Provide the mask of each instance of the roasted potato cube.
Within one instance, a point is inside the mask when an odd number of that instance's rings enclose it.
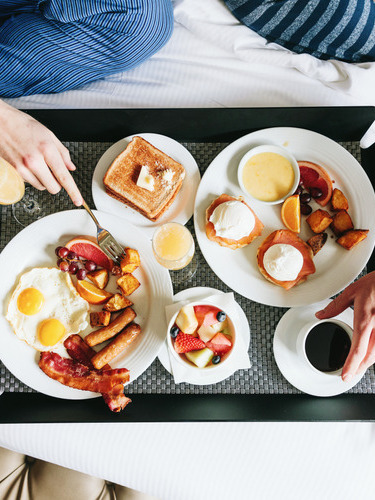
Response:
[[[125,256],[120,262],[121,270],[123,274],[127,273],[131,273],[135,271],[140,265],[140,257],[138,251],[134,249],[130,248],[125,248],[124,250],[126,255]]]
[[[327,240],[327,233],[320,233],[313,236],[308,240],[307,239],[307,244],[311,247],[314,256],[319,252],[326,242]]]
[[[306,220],[313,232],[318,233],[324,232],[331,223],[333,219],[327,211],[319,209],[309,215]]]
[[[337,242],[338,243],[346,249],[349,250],[351,249],[360,242],[367,237],[369,230],[360,229],[356,230],[352,229],[354,230],[349,230],[336,240]]]
[[[100,269],[91,272],[87,274],[87,278],[96,285],[99,289],[103,289],[107,286],[109,278],[109,274],[107,270],[105,269]]]
[[[90,323],[91,327],[102,326],[106,326],[110,323],[111,313],[108,311],[102,310],[104,311],[96,312],[91,312],[90,315]]]
[[[121,294],[119,293],[115,293],[104,306],[103,308],[104,310],[112,312],[119,311],[129,306],[133,305],[133,303],[128,299]]]
[[[348,201],[342,191],[336,188],[335,188],[332,193],[331,202],[332,210],[336,211],[343,210],[348,210],[349,206]]]
[[[331,224],[331,228],[337,237],[341,235],[345,232],[354,228],[353,222],[352,222],[351,218],[346,210],[341,210],[334,216],[333,220]]]
[[[131,295],[140,285],[139,281],[131,274],[129,273],[125,273],[122,277],[117,280],[117,284],[120,289],[125,296]]]

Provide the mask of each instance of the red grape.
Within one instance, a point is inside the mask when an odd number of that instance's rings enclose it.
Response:
[[[95,271],[97,267],[96,263],[90,260],[87,260],[85,264],[85,269],[90,272]]]
[[[80,280],[84,280],[86,277],[87,273],[85,269],[79,269],[77,273],[77,279]]]
[[[310,202],[311,200],[311,195],[308,193],[304,193],[300,195],[300,201],[302,204],[306,204]]]
[[[67,272],[69,269],[69,264],[65,261],[60,259],[61,261],[59,265],[60,270],[63,272]]]
[[[58,254],[58,256],[62,258],[66,258],[69,253],[69,250],[68,249],[64,247],[60,247]]]
[[[72,251],[68,251],[67,255],[65,256],[69,259],[67,260],[73,260],[77,258],[77,257],[76,253]]]
[[[311,188],[310,191],[311,196],[315,199],[316,199],[320,198],[323,194],[321,190],[318,188]]]
[[[59,246],[55,248],[55,252],[56,256],[59,256],[59,251],[64,247]]]
[[[296,195],[301,195],[303,191],[303,188],[300,186],[299,185],[294,193]]]
[[[301,204],[300,209],[301,213],[304,215],[309,215],[312,211],[312,209],[310,205],[306,204]]]
[[[76,274],[78,270],[78,264],[75,262],[73,262],[68,265],[68,270],[70,274]]]

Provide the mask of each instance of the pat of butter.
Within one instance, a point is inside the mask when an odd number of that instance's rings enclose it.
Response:
[[[142,166],[137,180],[137,184],[140,188],[141,187],[150,191],[154,191],[154,186],[155,180],[153,176],[149,173],[148,167],[144,165],[145,166]]]

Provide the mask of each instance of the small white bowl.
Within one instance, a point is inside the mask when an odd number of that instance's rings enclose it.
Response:
[[[328,318],[330,319],[319,320],[307,323],[304,327],[302,327],[297,337],[296,344],[296,349],[297,353],[304,362],[316,373],[331,376],[341,376],[342,368],[338,370],[330,372],[324,372],[319,370],[312,365],[309,360],[306,353],[305,346],[307,337],[310,332],[313,328],[319,324],[326,323],[333,323],[341,327],[348,335],[351,341],[353,337],[353,329],[347,324],[342,321],[332,318]]]
[[[183,305],[186,306],[191,306],[206,305],[216,307],[221,310],[225,313],[228,320],[228,325],[231,332],[232,340],[232,348],[223,358],[217,365],[212,364],[206,367],[201,368],[195,365],[182,355],[177,353],[174,349],[172,339],[170,334],[170,330],[175,323],[177,316],[180,311],[180,309],[173,315],[168,325],[167,336],[167,341],[168,347],[174,359],[186,366],[194,370],[202,371],[212,370],[216,370],[224,366],[230,358],[236,348],[236,334],[234,325],[230,317],[225,310],[217,306],[213,303],[204,301],[197,301]]]
[[[272,145],[264,145],[251,148],[242,158],[239,164],[237,172],[238,181],[241,188],[245,195],[258,202],[268,205],[273,205],[281,203],[295,192],[299,184],[300,178],[300,170],[297,161],[291,153],[286,149],[280,146]],[[244,186],[242,178],[243,176],[243,170],[246,163],[251,157],[262,153],[273,153],[281,155],[291,163],[294,173],[294,182],[291,189],[280,199],[272,201],[266,201],[256,198],[249,193]]]

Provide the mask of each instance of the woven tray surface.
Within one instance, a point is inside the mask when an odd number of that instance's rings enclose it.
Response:
[[[252,366],[251,370],[240,370],[222,382],[206,386],[197,386],[184,383],[175,385],[172,377],[163,367],[158,359],[135,381],[126,387],[126,394],[144,393],[199,394],[221,394],[230,393],[253,394],[300,394],[280,373],[274,359],[272,347],[273,335],[278,322],[287,309],[267,306],[251,301],[235,293],[235,298],[245,312],[250,324],[251,340],[249,351]],[[98,160],[112,143],[70,142],[65,144],[70,150],[72,159],[77,167],[75,179],[89,205],[94,207],[91,192],[91,178]],[[193,279],[185,286],[175,289],[175,291],[196,286],[207,286],[227,292],[231,291],[210,269],[197,246],[198,269]],[[183,143],[196,159],[202,175],[210,163],[227,144],[223,143]],[[0,250],[23,228],[14,218],[11,207],[2,207],[1,219]],[[54,196],[43,196],[43,215],[74,208],[67,194],[63,191]],[[0,391],[19,392],[35,392],[14,377],[0,361]],[[375,387],[375,377],[373,369],[370,369],[356,386],[348,392],[353,393],[372,393]],[[357,142],[340,143],[360,162],[360,148]],[[193,220],[191,219],[187,225],[194,235]]]

